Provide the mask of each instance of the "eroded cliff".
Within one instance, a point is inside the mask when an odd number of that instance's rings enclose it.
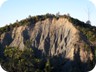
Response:
[[[55,18],[48,18],[44,20],[36,22],[33,27],[33,24],[32,24],[29,26],[27,25],[16,27],[11,31],[6,33],[3,33],[0,37],[0,44],[2,48],[6,47],[7,46],[13,47],[17,47],[21,50],[28,47],[33,48],[33,49],[36,53],[36,55],[40,57],[44,57],[49,56],[47,57],[52,57],[56,56],[62,58],[62,60],[66,59],[64,63],[64,61],[61,61],[58,63],[62,65],[61,70],[63,71],[70,72],[68,68],[76,67],[76,66],[81,68],[81,71],[86,71],[92,69],[91,64],[93,64],[94,58],[94,54],[92,45],[83,33],[78,30],[71,22],[69,22],[67,18],[62,18],[62,17],[57,19]],[[54,65],[55,65],[54,61],[53,64]]]

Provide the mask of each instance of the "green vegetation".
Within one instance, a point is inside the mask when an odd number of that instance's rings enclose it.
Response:
[[[88,23],[88,24],[78,20],[79,19],[75,19],[71,17],[69,19],[70,23],[71,22],[75,25],[73,26],[77,26],[75,27],[80,30],[83,34],[85,34],[89,41],[94,42],[95,41],[96,43],[96,27],[94,26],[90,26],[92,25]]]
[[[34,58],[34,54],[31,48],[29,49],[27,49],[23,51],[21,51],[17,48],[6,47],[4,51],[4,54],[6,58],[2,63],[3,67],[6,68],[7,71],[12,72],[25,72],[34,71],[35,69],[35,65],[33,64],[38,62],[37,61],[35,57]]]
[[[50,60],[46,60],[44,63],[43,59],[41,59],[35,56],[34,52],[31,48],[27,48],[23,51],[19,50],[18,48],[10,47],[6,47],[4,51],[4,54],[5,58],[4,60],[3,58],[1,63],[3,68],[8,71],[11,72],[50,72],[51,70],[50,64]]]

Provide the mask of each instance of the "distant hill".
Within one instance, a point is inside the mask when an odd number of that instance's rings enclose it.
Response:
[[[47,15],[30,16],[27,18],[20,21],[16,21],[15,23],[8,25],[5,26],[0,28],[0,56],[1,62],[3,66],[7,71],[12,72],[16,71],[21,72],[27,72],[31,71],[36,72],[34,71],[41,72],[81,72],[85,72],[90,70],[94,67],[95,63],[95,58],[96,40],[96,27],[78,20],[79,19],[75,19],[68,15],[60,15],[56,16],[52,14],[45,14]],[[39,63],[38,61],[39,59]],[[24,67],[26,68],[23,68]]]

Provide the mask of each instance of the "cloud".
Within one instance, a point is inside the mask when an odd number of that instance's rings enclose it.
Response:
[[[4,3],[5,2],[8,0],[0,0],[0,8]]]
[[[88,0],[91,2],[96,6],[96,0]]]

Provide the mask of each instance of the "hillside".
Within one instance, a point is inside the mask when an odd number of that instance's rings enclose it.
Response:
[[[2,66],[8,71],[11,72],[17,71],[20,72],[27,72],[31,71],[36,72],[58,72],[62,71],[60,72],[85,72],[91,70],[94,66],[95,62],[94,64],[95,55],[94,54],[96,46],[96,27],[90,25],[73,18],[67,15],[62,15],[56,16],[52,14],[48,14],[44,15],[40,15],[32,17],[30,16],[27,18],[23,20],[19,21],[17,21],[13,24],[8,25],[4,27],[0,28],[0,54]],[[26,68],[23,68],[24,67]]]

